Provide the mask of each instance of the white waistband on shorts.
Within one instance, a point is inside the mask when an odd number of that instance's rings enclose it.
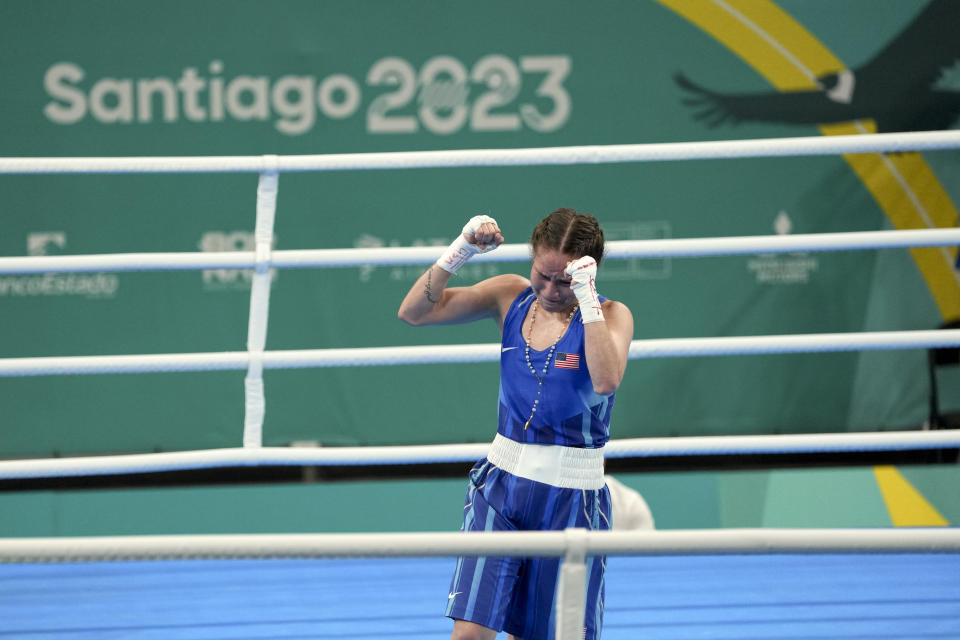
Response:
[[[497,433],[486,458],[495,466],[517,476],[563,488],[596,490],[604,487],[603,448],[583,448],[525,443],[516,442]]]

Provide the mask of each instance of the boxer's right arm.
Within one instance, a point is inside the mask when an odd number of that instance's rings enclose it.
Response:
[[[464,227],[461,233],[445,251],[438,261],[424,272],[409,291],[400,306],[397,317],[411,325],[436,324],[465,322],[496,314],[498,309],[496,286],[488,280],[469,287],[446,288],[451,276],[468,260],[475,254],[491,251],[503,243],[504,239],[495,220],[487,216],[474,216]]]

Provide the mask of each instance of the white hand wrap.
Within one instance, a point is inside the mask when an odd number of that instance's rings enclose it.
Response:
[[[572,277],[571,288],[576,296],[580,306],[582,324],[604,321],[601,305],[595,285],[595,279],[597,268],[596,262],[591,256],[585,256],[569,264],[565,272]]]
[[[483,223],[497,223],[493,218],[485,215],[480,215],[472,217],[463,228],[462,232],[451,244],[437,262],[437,266],[453,274],[475,254],[488,252],[494,249],[499,245],[492,245],[482,249],[476,245],[468,242],[464,235],[473,235]]]

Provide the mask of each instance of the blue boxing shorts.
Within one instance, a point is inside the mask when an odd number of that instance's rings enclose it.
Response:
[[[555,600],[561,558],[479,557],[460,557],[452,580],[445,616],[473,622],[498,631],[504,631],[524,640],[552,640],[555,635]],[[610,495],[606,486],[596,490],[562,488],[516,476],[497,467],[484,458],[470,471],[462,531],[561,530],[572,527],[600,530],[610,530]],[[598,639],[602,629],[605,557],[589,555],[586,559],[588,573],[587,596],[584,625],[586,640]]]

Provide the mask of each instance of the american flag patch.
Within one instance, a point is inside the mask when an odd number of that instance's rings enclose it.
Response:
[[[556,354],[555,367],[569,369],[579,369],[580,354],[564,353],[561,352]]]

